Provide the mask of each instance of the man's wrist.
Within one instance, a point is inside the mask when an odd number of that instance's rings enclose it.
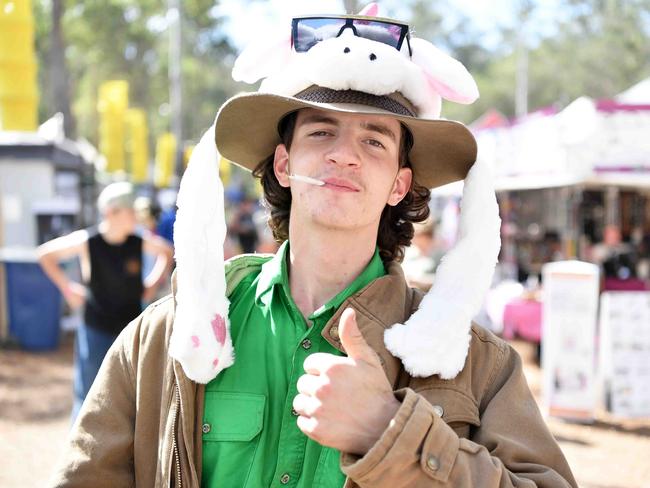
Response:
[[[379,440],[384,432],[388,429],[401,406],[401,402],[392,394],[386,401],[382,402],[382,413],[378,418],[376,424],[376,428],[370,436],[368,436],[367,441],[360,450],[363,452],[353,453],[359,455],[364,456]]]

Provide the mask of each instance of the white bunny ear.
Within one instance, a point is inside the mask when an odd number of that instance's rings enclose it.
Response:
[[[444,53],[429,42],[418,38],[411,38],[412,56],[411,61],[421,68],[426,78],[430,88],[443,98],[452,101],[464,104],[469,104],[475,101],[479,96],[478,88],[473,78],[463,64]]]
[[[479,160],[471,168],[465,180],[461,207],[459,241],[442,259],[437,269],[434,283],[421,302],[417,311],[403,324],[396,324],[385,332],[384,337],[387,348],[392,354],[401,359],[407,371],[414,377],[425,377],[437,374],[444,379],[452,379],[464,368],[471,337],[470,331],[472,318],[477,314],[491,283],[500,248],[500,228],[501,224],[498,205],[494,191],[492,168],[483,160]]]
[[[219,177],[219,157],[215,144],[214,125],[203,136],[193,151],[187,168],[181,182],[177,202],[178,209],[174,229],[175,254],[177,265],[177,289],[176,296],[177,306],[169,349],[170,356],[180,362],[186,375],[195,382],[208,383],[221,371],[233,364],[234,358],[228,318],[229,302],[226,292],[223,245],[226,234],[223,185]]]
[[[376,2],[372,2],[365,7],[360,11],[358,15],[373,17],[375,17],[378,15],[379,7],[377,3]]]
[[[280,71],[286,67],[292,54],[291,43],[291,37],[285,32],[289,29],[283,29],[282,33],[277,32],[258,36],[252,43],[248,45],[235,61],[232,72],[232,76],[235,81],[242,81],[251,84],[257,82],[259,79],[268,77]]]

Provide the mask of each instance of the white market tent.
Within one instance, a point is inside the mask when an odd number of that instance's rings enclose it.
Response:
[[[642,104],[650,104],[650,78],[643,80],[629,88],[615,97],[616,101],[623,104],[633,104],[637,105]]]
[[[478,158],[494,167],[496,191],[537,189],[579,185],[600,187],[608,185],[633,188],[650,188],[650,79],[646,79],[625,91],[612,100],[595,101],[587,97],[579,97],[560,112],[545,110],[533,113],[506,126],[475,130],[479,150]],[[436,189],[433,194],[443,196],[460,195],[462,191],[462,181]]]

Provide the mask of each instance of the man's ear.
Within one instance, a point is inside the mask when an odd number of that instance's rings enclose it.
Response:
[[[391,206],[395,206],[403,199],[410,189],[412,181],[412,170],[407,167],[399,169],[390,194],[388,199],[387,204]]]
[[[279,144],[276,148],[274,155],[274,172],[277,179],[281,186],[286,187],[290,187],[289,172],[289,154],[284,144]]]

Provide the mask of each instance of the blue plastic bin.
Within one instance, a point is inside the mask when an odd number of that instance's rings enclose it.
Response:
[[[25,256],[10,256],[5,255],[1,258],[5,268],[8,311],[9,335],[16,339],[19,345],[26,350],[39,351],[56,349],[59,343],[60,331],[60,319],[62,303],[62,296],[56,287],[43,272],[35,257],[30,259]]]

